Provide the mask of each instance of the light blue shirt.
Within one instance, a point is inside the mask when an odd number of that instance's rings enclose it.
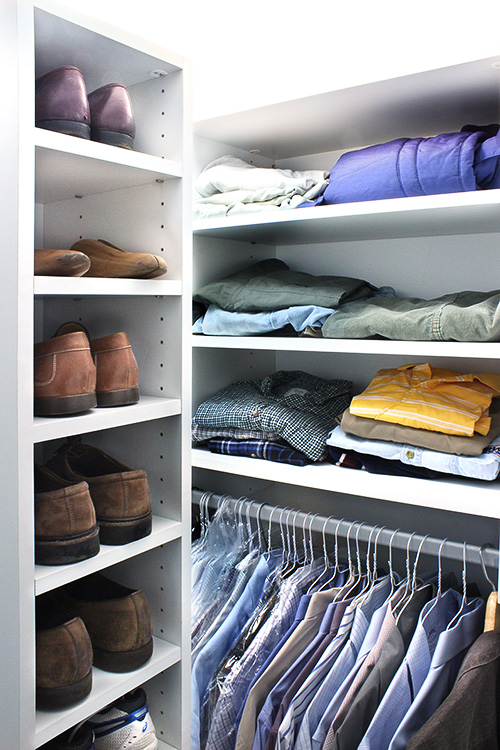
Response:
[[[266,579],[280,558],[275,556],[263,555],[257,565],[243,592],[223,623],[204,647],[200,651],[193,666],[191,680],[191,750],[195,750],[200,747],[200,715],[201,703],[205,691],[215,670],[221,659],[233,643],[257,605],[263,593]]]
[[[425,605],[419,617],[418,623],[404,659],[385,694],[357,750],[387,750],[397,728],[412,704],[413,699],[420,689],[428,673],[439,635],[443,632],[456,614],[460,603],[457,593],[449,589],[442,595],[433,599]]]
[[[321,747],[331,724],[330,713],[335,709],[331,705],[332,698],[341,687],[348,688],[344,684],[351,671],[358,660],[363,646],[367,651],[368,645],[365,640],[371,622],[375,612],[379,611],[387,599],[391,589],[390,578],[386,576],[374,586],[358,604],[355,610],[353,624],[349,638],[338,658],[332,666],[305,714],[297,738],[296,748],[311,748]]]
[[[241,336],[254,335],[280,330],[287,325],[292,325],[295,331],[303,331],[307,326],[320,327],[335,310],[312,305],[295,306],[280,310],[269,312],[259,312],[253,313],[225,311],[212,303],[203,316],[193,324],[192,332],[196,334]]]
[[[450,628],[443,631],[439,636],[428,673],[421,687],[398,728],[389,746],[389,750],[405,750],[409,741],[437,709],[451,691],[466,652],[471,645],[483,631],[484,623],[484,601],[480,599],[475,599],[466,604],[459,618]],[[460,605],[461,595],[454,593],[458,601],[457,610]]]
[[[500,469],[500,437],[495,438],[490,445],[496,447],[490,452],[485,452],[478,456],[455,455],[414,446],[387,441],[363,438],[347,434],[338,426],[332,432],[326,442],[330,445],[391,460],[398,460],[407,465],[422,467],[449,474],[490,481],[496,478]]]

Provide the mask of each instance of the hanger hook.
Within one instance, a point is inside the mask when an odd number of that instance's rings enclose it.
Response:
[[[486,564],[484,558],[484,550],[487,548],[494,548],[491,544],[487,543],[480,546],[479,550],[479,554],[482,570],[485,577],[488,582],[491,586],[493,592],[496,592],[497,588],[496,586],[489,576],[486,568]]]
[[[272,506],[268,522],[268,552],[271,552],[272,547],[271,542],[272,520],[272,519],[274,512],[278,510],[278,506]]]
[[[395,529],[392,534],[389,541],[389,558],[388,562],[391,585],[391,590],[394,591],[395,583],[393,565],[392,550],[392,546],[395,535],[399,532],[399,529]]]

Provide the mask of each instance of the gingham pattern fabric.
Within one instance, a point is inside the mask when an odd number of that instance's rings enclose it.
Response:
[[[326,438],[336,424],[336,419],[350,403],[352,382],[344,380],[326,380],[301,371],[279,371],[261,380],[236,382],[218,392],[199,406],[194,417],[195,423],[211,427],[232,427],[278,433],[285,441],[314,461],[322,460],[326,455]]]
[[[281,443],[271,441],[255,440],[212,439],[208,441],[208,449],[212,452],[229,455],[257,458],[262,459],[299,466],[303,466],[311,463],[310,459],[303,453]]]
[[[277,603],[268,619],[263,625],[242,657],[235,665],[225,681],[213,715],[205,750],[234,750],[237,730],[237,717],[251,681],[262,665],[269,654],[292,623],[302,594],[317,577],[318,570],[316,565],[314,568],[300,569],[284,581],[280,590]]]
[[[201,443],[217,437],[228,438],[232,438],[238,440],[278,440],[280,436],[275,432],[266,432],[259,430],[245,430],[237,428],[227,427],[209,427],[198,424],[192,419],[191,434],[193,443]]]

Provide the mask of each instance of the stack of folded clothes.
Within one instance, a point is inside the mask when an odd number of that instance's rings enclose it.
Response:
[[[492,373],[464,374],[451,370],[436,368],[427,363],[380,370],[362,393],[352,399],[350,406],[343,414],[340,423],[327,438],[329,460],[337,465],[363,469],[375,473],[436,478],[451,474],[475,479],[492,480],[497,478],[500,468],[500,407],[496,398],[500,395],[500,375]]]
[[[233,156],[223,156],[207,165],[195,181],[195,188],[199,196],[195,201],[195,213],[200,219],[237,213],[252,213],[257,211],[295,208],[305,201],[311,201],[319,197],[326,189],[328,173],[321,170],[300,171],[287,169],[257,167]]]
[[[221,390],[198,407],[193,420],[193,443],[198,444],[205,443],[211,452],[258,458],[296,465],[302,465],[327,459],[326,440],[333,427],[350,402],[352,383],[346,380],[326,380],[301,371],[278,371],[261,380],[238,381]]]
[[[378,288],[361,279],[341,276],[315,276],[302,272],[292,271],[287,264],[278,259],[266,259],[240,271],[208,284],[197,290],[193,297],[195,322],[193,326],[193,333],[212,335],[260,335],[278,333],[282,335],[296,335],[301,332],[316,333],[337,308],[346,309],[353,304],[369,298],[395,295],[391,287]]]

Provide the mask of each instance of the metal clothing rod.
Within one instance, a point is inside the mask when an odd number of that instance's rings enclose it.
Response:
[[[223,497],[236,506],[242,499],[251,505],[242,511],[243,519],[248,515],[253,518],[259,517],[260,521],[268,521],[271,517],[273,523],[280,523],[280,510],[287,514],[287,522],[314,532],[330,534],[336,533],[339,537],[346,537],[350,529],[350,540],[357,538],[362,541],[374,540],[377,535],[379,545],[387,546],[416,552],[422,543],[421,553],[437,556],[440,549],[442,557],[462,561],[464,552],[464,543],[389,529],[385,527],[377,527],[361,522],[352,522],[305,512],[287,509],[255,501],[245,497],[239,499],[224,495],[192,489],[192,503],[199,506],[202,496],[210,495],[207,506],[215,510]],[[483,547],[466,543],[465,546],[467,563],[482,565],[481,555],[485,566],[499,568],[498,550],[491,547]]]

